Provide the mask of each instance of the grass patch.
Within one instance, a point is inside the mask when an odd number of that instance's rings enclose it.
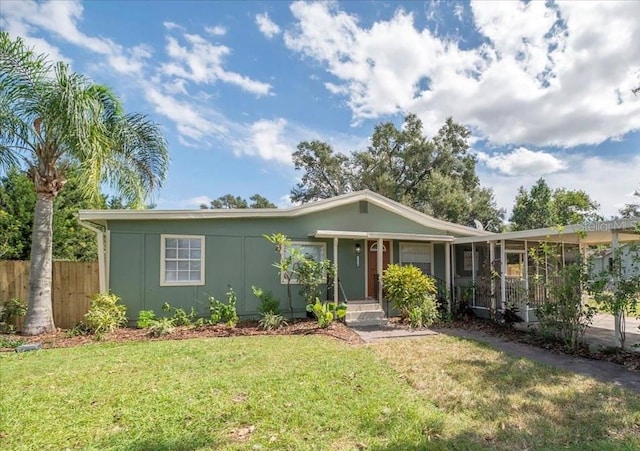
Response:
[[[366,347],[349,347],[325,337],[245,337],[239,338],[129,343],[120,345],[98,344],[81,347],[0,356],[2,372],[0,388],[0,449],[51,449],[78,448],[131,450],[208,449],[251,449],[255,446],[271,449],[353,449],[362,443],[383,448],[400,439],[419,444],[426,435],[439,433],[444,417],[435,408],[414,398],[414,391]]]
[[[0,449],[61,449],[70,448],[134,450],[252,449],[363,449],[373,450],[462,449],[637,449],[640,445],[640,396],[582,377],[562,373],[523,359],[513,358],[472,342],[441,336],[415,340],[401,340],[356,347],[320,336],[274,336],[99,344],[18,354],[0,354]]]
[[[448,440],[452,449],[555,449],[600,450],[640,449],[640,396],[609,384],[602,384],[592,379],[558,370],[521,358],[511,357],[488,346],[464,339],[441,335],[421,340],[406,340],[373,344],[375,352],[406,378],[424,400],[435,404],[447,417],[441,436]]]

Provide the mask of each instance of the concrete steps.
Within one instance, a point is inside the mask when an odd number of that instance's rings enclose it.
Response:
[[[358,327],[369,326],[385,326],[389,323],[383,311],[378,302],[364,301],[350,301],[347,305],[347,311],[345,321],[348,326],[354,326]]]

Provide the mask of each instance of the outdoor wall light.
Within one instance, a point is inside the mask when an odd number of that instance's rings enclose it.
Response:
[[[360,259],[361,247],[360,243],[356,243],[355,245],[356,263],[356,267],[360,267]]]

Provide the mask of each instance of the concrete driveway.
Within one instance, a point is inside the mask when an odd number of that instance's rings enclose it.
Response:
[[[609,347],[615,346],[614,325],[614,315],[598,313],[594,317],[592,325],[587,330],[585,334],[585,341],[590,345]],[[634,350],[640,353],[640,320],[633,317],[627,317],[625,322],[626,328],[626,338],[625,347],[630,350]],[[639,345],[634,348],[633,345]]]

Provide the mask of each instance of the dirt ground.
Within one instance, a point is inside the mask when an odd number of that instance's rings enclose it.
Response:
[[[288,325],[277,330],[267,331],[260,328],[257,322],[243,322],[234,327],[230,327],[223,325],[207,325],[199,327],[189,326],[175,327],[171,333],[158,338],[150,337],[147,330],[131,328],[122,328],[104,335],[99,341],[116,343],[130,341],[178,340],[195,338],[248,336],[265,335],[325,335],[343,341],[351,345],[363,343],[360,337],[352,330],[342,323],[335,323],[325,329],[319,328],[314,320],[297,320]],[[89,335],[70,336],[69,331],[60,329],[53,333],[45,334],[33,337],[29,337],[17,335],[1,335],[5,338],[23,340],[27,343],[40,343],[43,348],[56,348],[80,346],[96,342],[96,337]],[[13,351],[13,348],[0,348],[0,351]]]

